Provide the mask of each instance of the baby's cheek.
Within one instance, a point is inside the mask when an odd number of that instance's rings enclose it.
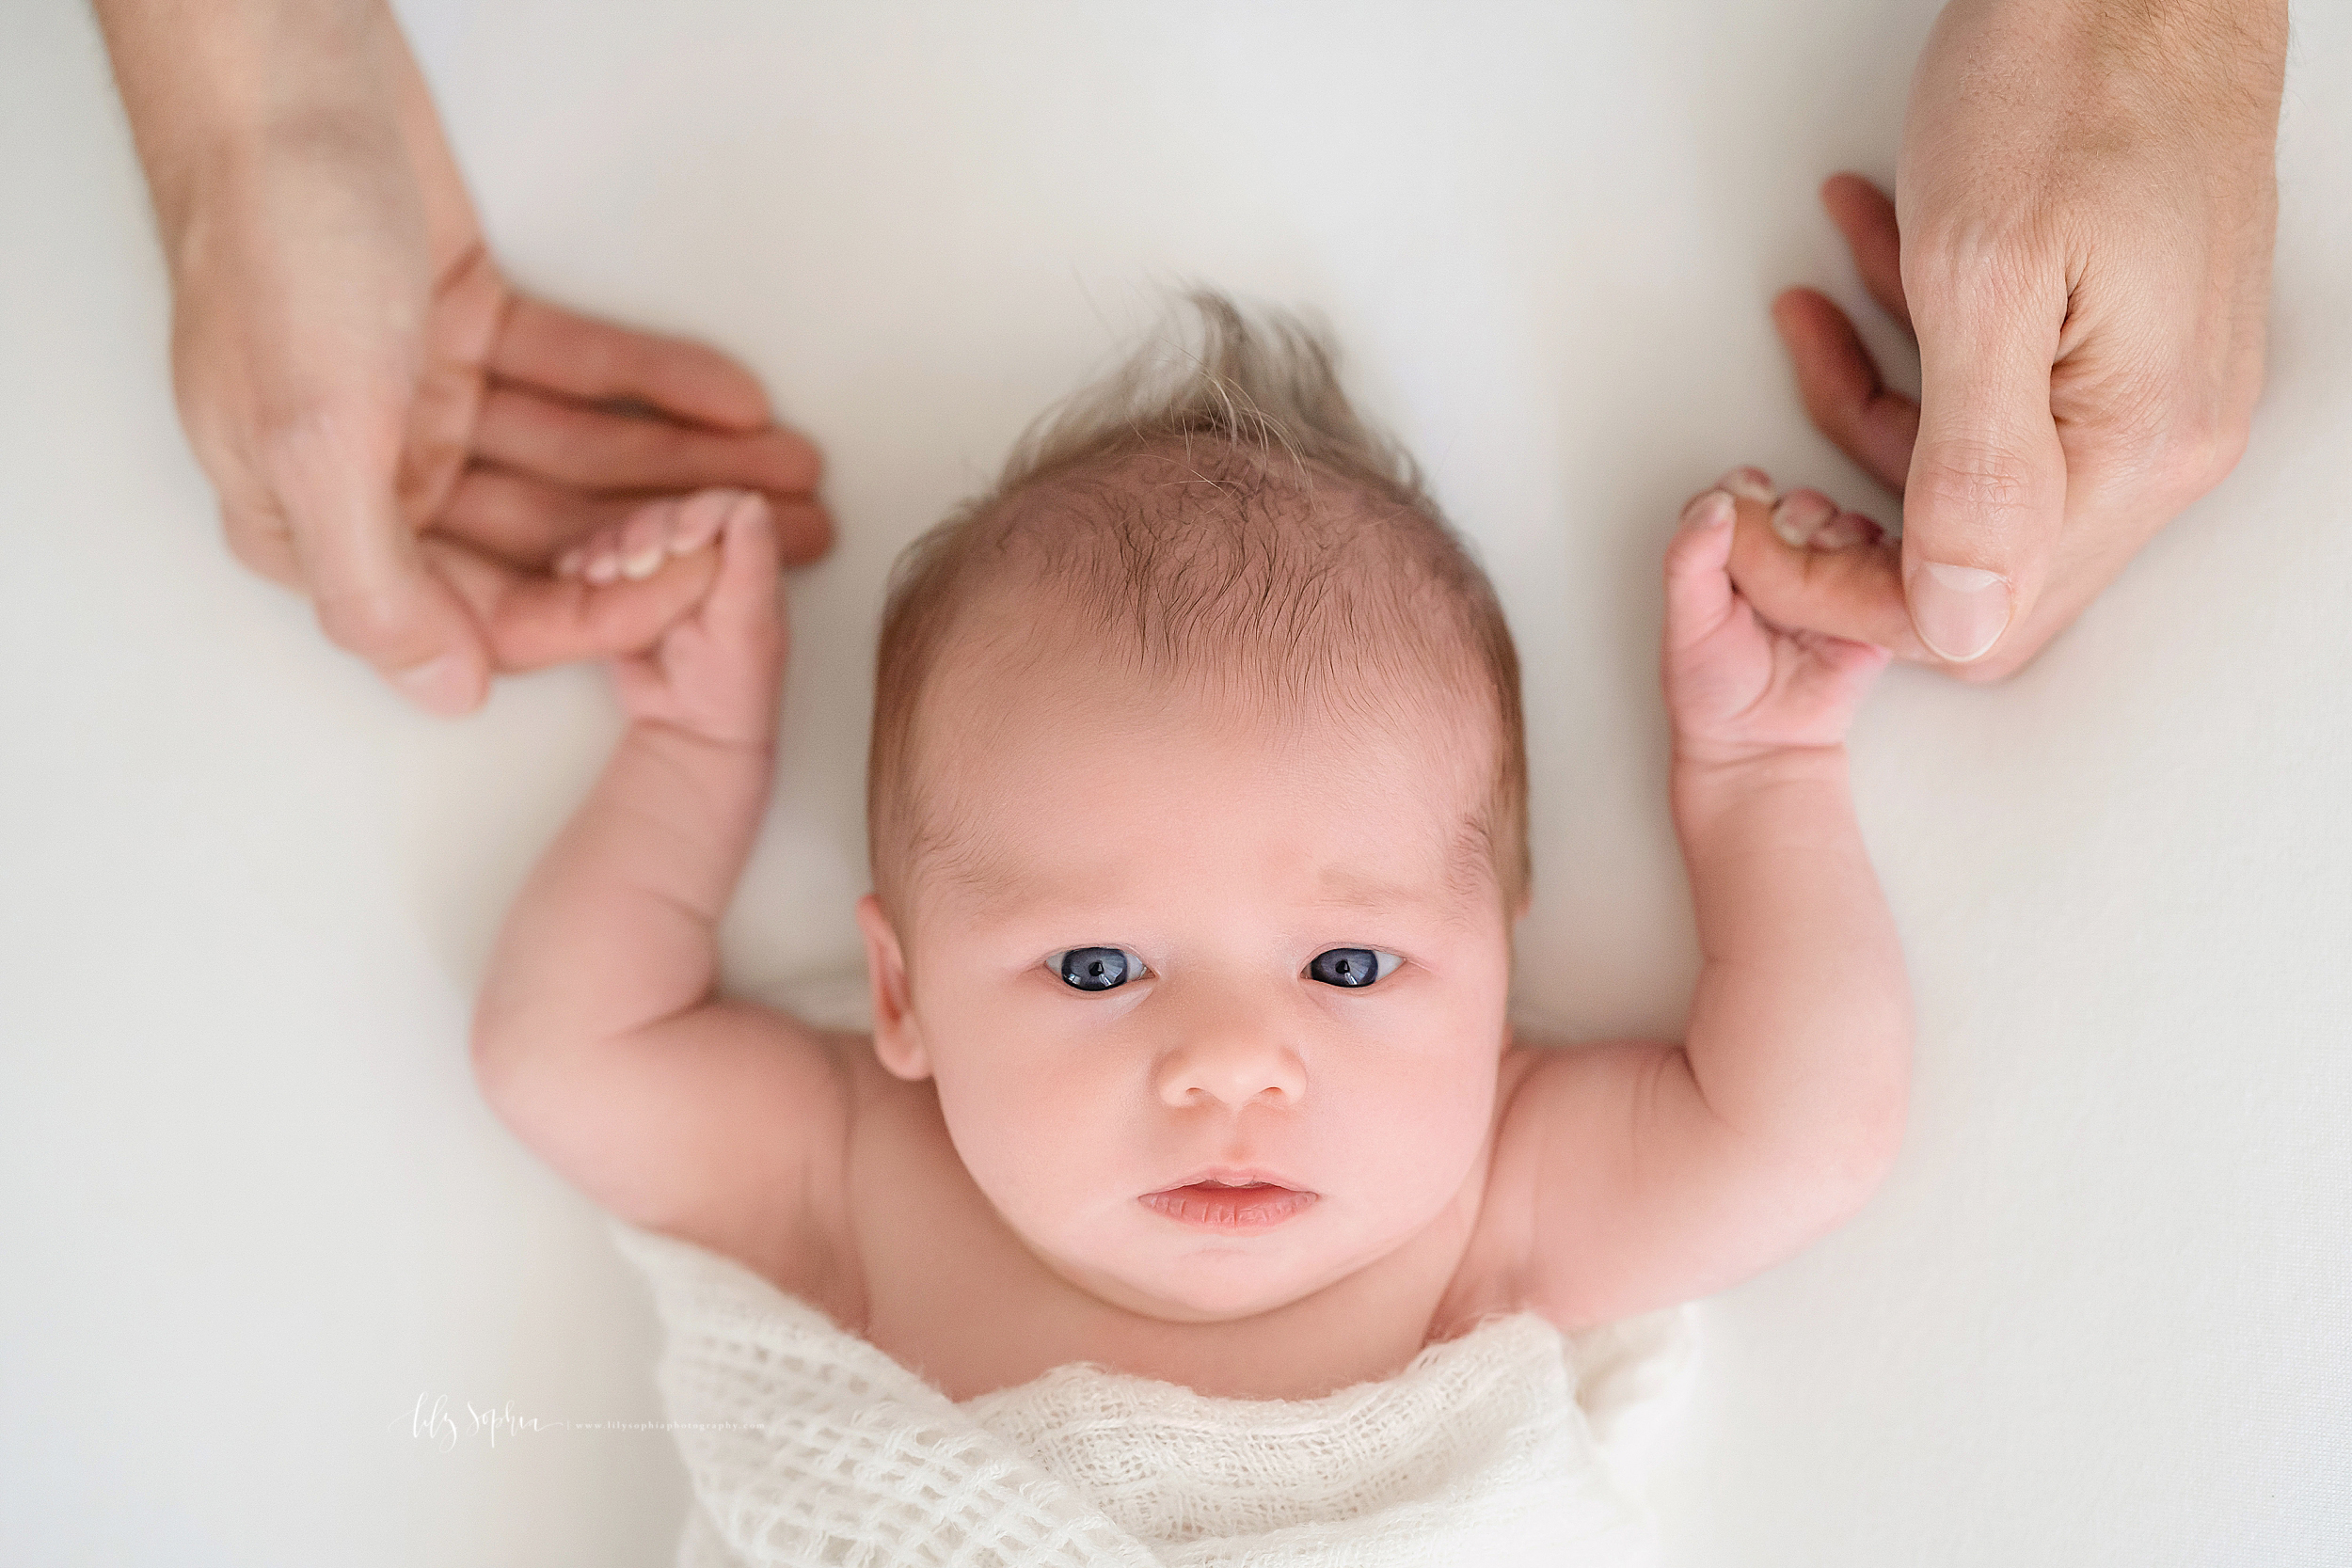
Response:
[[[1026,1055],[1009,1048],[944,1065],[938,1076],[942,1112],[951,1136],[974,1180],[1000,1212],[1024,1227],[1047,1226],[1075,1193],[1107,1179],[1092,1148],[1105,1120],[1101,1091],[1082,1062]]]
[[[1360,1080],[1332,1098],[1347,1101],[1348,1140],[1360,1161],[1387,1181],[1437,1194],[1445,1191],[1466,1172],[1487,1133],[1493,1102],[1494,1065],[1467,1053],[1399,1053],[1366,1067]]]

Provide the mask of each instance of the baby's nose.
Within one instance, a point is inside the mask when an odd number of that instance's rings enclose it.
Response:
[[[1304,1065],[1296,1053],[1265,1030],[1228,1028],[1197,1032],[1161,1059],[1158,1088],[1165,1103],[1179,1108],[1215,1102],[1237,1108],[1256,1101],[1295,1105],[1307,1089]]]

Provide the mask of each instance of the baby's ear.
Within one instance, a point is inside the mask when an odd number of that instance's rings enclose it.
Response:
[[[859,900],[855,913],[865,941],[872,999],[874,1046],[878,1060],[891,1073],[909,1082],[930,1078],[930,1069],[919,1025],[912,1016],[902,946],[877,896],[869,893]]]

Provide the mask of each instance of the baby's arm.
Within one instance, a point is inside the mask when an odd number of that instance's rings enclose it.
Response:
[[[1526,1206],[1529,1294],[1557,1320],[1577,1326],[1714,1291],[1787,1258],[1859,1209],[1893,1160],[1904,1117],[1910,1028],[1908,990],[1897,935],[1859,835],[1847,783],[1846,725],[1887,655],[1866,645],[1773,629],[1756,617],[1727,577],[1735,499],[1717,490],[1693,502],[1668,558],[1664,680],[1675,730],[1671,804],[1692,890],[1704,961],[1683,1044],[1621,1043],[1548,1053],[1519,1080],[1498,1144],[1498,1194]]]
[[[716,997],[716,928],[751,847],[770,791],[785,637],[777,602],[778,547],[764,501],[744,493],[707,492],[634,517],[619,536],[592,545],[582,574],[592,592],[613,579],[616,560],[659,571],[667,552],[691,555],[718,534],[718,564],[707,594],[645,654],[615,661],[613,676],[629,725],[592,793],[543,859],[508,915],[477,1007],[472,1055],[485,1099],[517,1135],[596,1203],[629,1222],[703,1243],[779,1278],[806,1276],[809,1205],[823,1202],[839,1146],[844,1100],[834,1061],[819,1037],[776,1012]]]

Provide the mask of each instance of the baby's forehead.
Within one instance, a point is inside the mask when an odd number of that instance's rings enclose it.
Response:
[[[1516,670],[1490,588],[1423,499],[1399,486],[1274,451],[1169,437],[1049,468],[955,522],[923,562],[921,612],[920,657],[893,660],[885,639],[872,789],[878,880],[901,879],[923,863],[979,864],[989,820],[1020,815],[1009,795],[1058,790],[1075,771],[1116,765],[1116,747],[1152,748],[1178,814],[1188,763],[1166,734],[1125,735],[1139,719],[1182,711],[1200,733],[1253,748],[1252,780],[1308,764],[1331,777],[1373,769],[1404,792],[1378,811],[1384,831],[1411,824],[1422,844],[1470,837],[1516,865],[1515,798],[1501,786],[1518,776]]]
[[[1492,862],[1485,811],[1493,746],[1454,712],[1358,693],[1359,702],[1273,705],[1245,692],[1195,682],[1182,689],[1081,657],[1028,660],[1017,678],[996,683],[968,666],[947,681],[948,711],[922,752],[915,880],[948,891],[966,918],[1074,906],[1104,908],[1205,879],[1240,899],[1268,895],[1322,907],[1455,903],[1483,885]]]
[[[1454,774],[1490,766],[1501,722],[1489,685],[1466,648],[1431,646],[1426,627],[1406,626],[1409,606],[1334,605],[1341,593],[1326,580],[1305,589],[1314,602],[1286,600],[1228,578],[1204,575],[1193,584],[1104,574],[1089,582],[1062,575],[1007,577],[972,596],[946,640],[917,706],[914,756],[919,772],[967,768],[970,749],[999,750],[1037,720],[1075,757],[1095,744],[1163,745],[1174,735],[1210,733],[1275,760],[1312,753],[1325,768],[1378,755],[1381,767]]]

